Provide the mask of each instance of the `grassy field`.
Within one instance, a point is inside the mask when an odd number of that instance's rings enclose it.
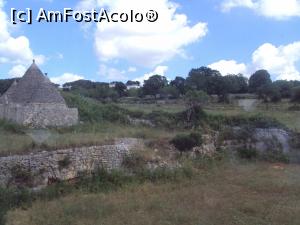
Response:
[[[300,132],[300,111],[292,111],[288,109],[291,105],[292,104],[285,102],[281,102],[283,103],[273,104],[269,104],[268,106],[265,104],[260,104],[252,111],[245,111],[242,107],[235,105],[230,105],[218,104],[210,105],[205,108],[206,112],[209,113],[216,115],[220,114],[223,115],[257,115],[257,114],[261,115],[265,117],[269,117],[273,118],[277,120],[289,128],[295,131]]]
[[[282,101],[282,102],[274,104],[275,103],[264,104],[266,103],[261,103],[254,107],[252,111],[245,111],[242,107],[237,104],[226,104],[212,103],[204,107],[205,111],[210,114],[217,115],[233,116],[238,115],[249,115],[247,116],[256,115],[261,115],[261,116],[274,118],[289,128],[298,132],[300,132],[300,111],[292,111],[288,109],[292,104],[286,101]],[[141,110],[147,113],[155,110],[159,110],[167,112],[179,112],[185,110],[185,105],[182,103],[178,104],[143,104],[142,106],[138,104],[123,104],[119,106],[132,110]]]
[[[51,150],[63,148],[98,145],[103,144],[111,144],[115,138],[141,138],[146,139],[169,138],[174,136],[179,131],[175,131],[142,126],[135,126],[118,124],[108,123],[89,123],[86,124],[67,129],[41,129],[36,130],[34,129],[25,129],[24,133],[16,134],[0,130],[0,156],[16,154],[20,154],[28,152],[33,152],[43,150]]]
[[[112,122],[102,121],[89,121],[74,127],[67,129],[61,129],[37,130],[17,127],[17,129],[10,125],[4,124],[8,128],[3,129],[3,124],[0,123],[0,156],[15,154],[21,154],[25,152],[32,152],[41,150],[45,150],[90,145],[104,144],[111,143],[114,138],[131,137],[149,139],[154,139],[159,137],[166,138],[170,138],[177,134],[178,130],[159,128],[154,128],[143,126],[134,126],[126,123],[114,122],[112,118]],[[234,116],[243,115],[260,115],[264,117],[269,117],[274,118],[287,127],[300,133],[300,111],[291,111],[287,109],[292,105],[286,102],[276,104],[259,104],[253,111],[247,112],[241,107],[235,104],[210,104],[205,107],[205,111],[209,114],[216,115]],[[176,113],[184,110],[186,105],[179,103],[177,104],[119,104],[120,109],[135,111],[140,111],[147,113],[159,110],[171,113]],[[81,112],[85,115],[91,115],[97,119],[97,112],[103,116],[110,113],[102,110],[103,106],[99,103],[92,103],[95,110]],[[84,103],[81,108],[86,109]],[[88,102],[87,104],[92,104]],[[113,108],[108,110],[113,110]]]
[[[149,225],[193,225],[197,224],[206,225],[300,225],[300,165],[276,164],[261,162],[240,161],[236,159],[226,160],[212,160],[195,162],[190,160],[186,160],[188,171],[184,166],[179,174],[183,174],[174,179],[172,175],[159,173],[130,177],[129,182],[126,177],[109,175],[107,179],[100,175],[97,182],[84,180],[81,187],[75,183],[58,185],[53,187],[54,193],[49,186],[50,197],[43,197],[36,195],[26,194],[17,195],[12,191],[4,189],[0,193],[3,209],[0,202],[0,225],[6,213],[7,225],[102,225],[119,224],[138,225],[142,224]],[[165,161],[164,151],[169,151],[165,144],[178,133],[190,131],[189,128],[183,129],[179,126],[175,128],[151,127],[137,125],[133,126],[123,120],[139,111],[146,113],[157,111],[172,113],[182,112],[185,108],[185,104],[129,104],[107,105],[93,101],[71,96],[70,102],[77,104],[84,122],[74,127],[58,129],[31,129],[17,126],[0,120],[0,156],[45,150],[49,150],[87,145],[110,144],[116,138],[131,137],[148,139],[146,157],[153,151]],[[247,112],[235,104],[210,104],[205,107],[207,114],[231,116],[248,115],[259,115],[274,118],[291,129],[300,132],[300,112],[287,110],[292,105],[286,101],[278,104],[258,104],[254,110]],[[162,113],[158,115],[159,119],[164,120],[169,118]],[[184,161],[182,157],[176,154],[174,160]]]
[[[185,110],[186,105],[182,102],[183,103],[173,104],[164,104],[160,103],[156,104],[120,104],[118,105],[126,109],[136,111],[142,111],[146,113],[150,113],[154,111],[158,111],[161,110],[165,112],[175,113],[178,112]]]
[[[193,225],[197,224],[208,225],[298,225],[300,220],[300,165],[289,165],[248,162],[236,163],[227,163],[203,169],[197,169],[193,177],[170,182],[161,181],[157,183],[148,182],[140,185],[127,185],[116,191],[105,193],[97,193],[91,194],[75,193],[62,198],[50,201],[37,201],[29,208],[21,208],[10,211],[7,216],[7,225],[70,225],[114,225],[123,224],[138,225],[142,224],[149,225]]]

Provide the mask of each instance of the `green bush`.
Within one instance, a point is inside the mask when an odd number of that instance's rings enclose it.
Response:
[[[105,121],[114,122],[127,123],[128,118],[127,120],[128,111],[116,105],[112,104],[103,104],[94,100],[90,99],[87,98],[82,96],[64,92],[63,95],[65,99],[68,106],[78,108],[80,120],[86,122],[101,122]]]
[[[192,150],[193,147],[200,146],[202,143],[202,137],[200,133],[194,133],[196,132],[189,134],[180,134],[176,136],[171,140],[171,145],[172,143],[175,147],[177,149],[181,152],[184,152]]]
[[[239,148],[241,149],[237,149],[239,150],[237,151],[240,158],[245,159],[256,159],[258,157],[258,153],[256,149],[250,148],[251,149],[245,148]]]

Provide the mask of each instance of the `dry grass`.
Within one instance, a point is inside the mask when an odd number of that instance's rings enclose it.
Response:
[[[8,225],[26,224],[31,225],[65,225],[69,224],[76,225],[122,225],[126,224],[135,225],[178,225],[193,225],[197,224],[206,225],[295,225],[299,224],[300,218],[300,166],[296,165],[267,164],[259,163],[245,163],[226,165],[207,170],[200,170],[193,179],[186,179],[173,183],[172,182],[156,184],[147,183],[139,186],[127,186],[118,191],[104,194],[75,194],[50,202],[38,201],[28,210],[17,209],[8,213]]]

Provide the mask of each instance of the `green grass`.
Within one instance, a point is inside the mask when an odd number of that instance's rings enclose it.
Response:
[[[33,148],[33,144],[32,140],[29,136],[22,134],[12,134],[4,133],[0,132],[0,156],[18,154],[26,152],[27,150],[31,150]]]
[[[300,111],[291,111],[287,109],[292,105],[286,101],[278,104],[269,104],[268,109],[265,104],[260,104],[253,112],[246,112],[240,107],[233,104],[228,105],[216,104],[209,105],[204,109],[208,115],[204,115],[200,116],[202,121],[195,121],[190,124],[185,123],[184,113],[180,113],[185,109],[184,103],[172,104],[103,104],[93,100],[69,93],[64,93],[67,103],[72,107],[78,107],[81,119],[84,123],[70,128],[44,130],[48,137],[44,141],[36,140],[29,134],[36,131],[4,121],[0,121],[0,155],[21,154],[25,152],[31,152],[39,150],[53,150],[53,149],[94,145],[111,143],[114,138],[131,137],[148,139],[163,138],[171,138],[178,133],[188,131],[189,126],[199,125],[204,126],[208,124],[212,127],[216,129],[224,123],[236,126],[240,123],[250,123],[253,125],[277,125],[276,121],[272,121],[264,118],[271,118],[275,119],[287,127],[296,131],[300,132]],[[144,126],[133,126],[128,123],[128,116],[147,119],[155,123],[158,127],[154,128]]]
[[[241,107],[232,104],[228,105],[220,104],[213,104],[206,107],[205,110],[208,114],[216,115],[235,116],[241,115],[244,116],[253,116],[258,115],[262,117],[268,117],[276,119],[287,127],[295,131],[300,132],[300,111],[291,111],[287,109],[293,104],[286,102],[275,104],[269,104],[268,108],[265,104],[259,104],[257,108],[250,112],[245,112]]]
[[[0,130],[0,156],[4,156],[16,154],[21,154],[31,152],[35,152],[43,150],[52,150],[64,148],[88,146],[108,144],[113,144],[114,139],[123,138],[136,138],[147,139],[170,138],[177,134],[181,130],[173,130],[161,128],[156,128],[140,126],[133,126],[124,124],[104,122],[102,123],[87,123],[68,128],[35,130],[33,129],[24,129],[24,133],[17,134],[6,132]],[[38,135],[36,138],[32,137],[31,133],[42,133],[42,135]],[[40,136],[44,135],[46,139],[41,141]]]
[[[141,184],[133,183],[121,186],[112,192],[86,193],[76,192],[61,198],[50,201],[44,200],[38,200],[29,208],[24,207],[10,211],[7,217],[7,225],[25,224],[30,225],[48,225],[56,224],[65,225],[70,224],[77,225],[81,224],[90,225],[111,225],[126,224],[135,225],[146,224],[165,225],[169,224],[176,225],[188,224],[215,225],[223,224],[230,225],[295,225],[300,223],[300,165],[292,165],[242,162],[244,163],[227,163],[200,170],[195,171],[192,179],[183,177],[172,181],[164,179],[158,182],[148,182]]]
[[[182,111],[185,109],[185,105],[183,102],[179,104],[174,103],[170,104],[158,104],[160,103],[154,104],[119,104],[119,106],[132,111],[142,111],[145,113],[150,113],[154,111],[162,111],[172,113],[177,113]]]

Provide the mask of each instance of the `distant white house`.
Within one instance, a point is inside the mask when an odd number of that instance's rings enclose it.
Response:
[[[115,88],[117,82],[112,82],[110,83],[109,84],[109,88]]]
[[[126,86],[128,90],[132,89],[136,89],[140,88],[140,82],[138,81],[127,81]]]

